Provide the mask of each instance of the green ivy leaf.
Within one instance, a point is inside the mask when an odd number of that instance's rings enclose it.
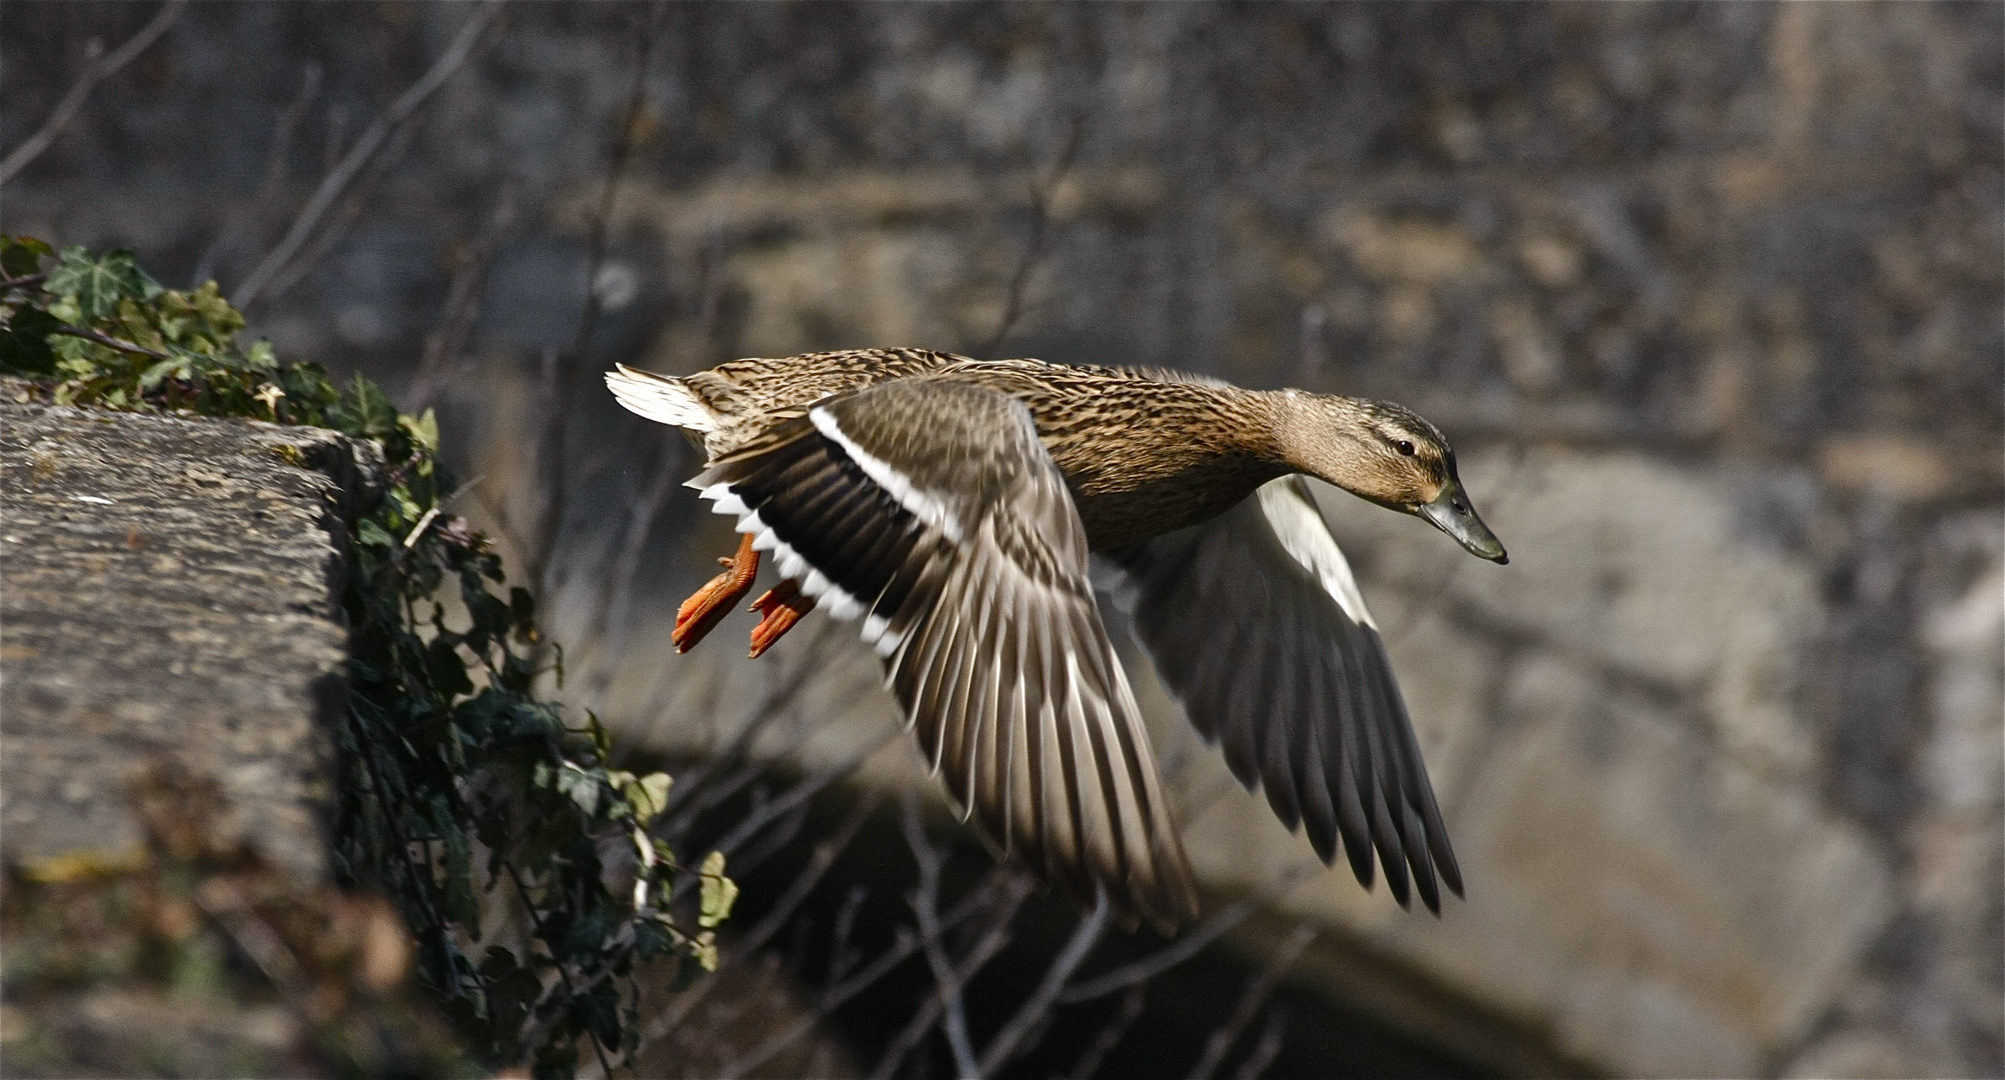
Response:
[[[691,945],[692,954],[704,972],[715,972],[719,964],[719,956],[715,941],[715,930],[703,930]]]
[[[124,249],[115,250],[94,261],[83,247],[73,246],[63,250],[57,268],[51,272],[45,287],[49,292],[74,299],[81,319],[86,323],[94,322],[115,312],[121,299],[152,300],[166,290],[137,267],[132,251]]]
[[[388,548],[393,546],[398,542],[373,519],[363,519],[357,529],[358,540],[365,545]]]
[[[625,791],[634,808],[635,817],[638,823],[645,825],[665,809],[672,782],[670,775],[657,772],[627,784]]]
[[[373,382],[358,374],[331,417],[345,434],[361,438],[384,439],[396,432],[398,419],[396,411],[383,390]]]
[[[399,419],[400,424],[423,453],[430,455],[437,453],[439,436],[437,419],[433,409],[427,408],[421,416],[415,419],[406,416]]]
[[[727,918],[739,892],[737,884],[724,875],[725,857],[720,851],[713,851],[706,858],[700,870],[700,910],[698,925],[704,928],[714,928]],[[713,960],[705,965],[706,970],[714,970],[714,948]]]
[[[556,773],[556,787],[559,793],[568,797],[588,816],[597,816],[603,786],[599,778],[585,771],[572,766],[558,769]]]

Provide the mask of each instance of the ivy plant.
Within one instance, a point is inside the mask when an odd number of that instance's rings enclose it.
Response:
[[[0,237],[0,370],[37,381],[54,403],[252,419],[330,428],[380,446],[386,471],[383,495],[353,521],[343,606],[351,632],[350,705],[339,739],[344,793],[335,847],[344,876],[392,896],[417,934],[421,966],[473,1053],[496,1066],[528,1061],[537,1076],[569,1076],[587,1044],[609,1070],[613,1058],[630,1063],[638,1041],[636,967],[646,961],[671,962],[683,983],[716,966],[715,932],[738,894],[717,852],[689,869],[647,827],[666,805],[671,778],[615,770],[609,733],[594,715],[573,726],[558,703],[537,697],[537,655],[563,655],[540,641],[532,595],[508,580],[488,541],[445,508],[454,485],[439,462],[436,417],[400,415],[382,389],[362,376],[338,387],[317,364],[280,362],[266,341],[240,342],[244,319],[211,282],[189,292],[166,289],[140,269],[130,251],[55,250],[32,237]],[[678,874],[699,878],[694,929],[668,910]],[[510,919],[523,931],[498,941]]]

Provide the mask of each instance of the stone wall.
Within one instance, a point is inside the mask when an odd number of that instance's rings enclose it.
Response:
[[[1999,1075],[2001,1051],[2005,616],[2005,345],[2000,326],[2005,8],[1917,5],[669,6],[645,84],[647,105],[597,285],[606,309],[591,356],[684,372],[731,356],[848,345],[909,344],[1068,360],[1170,364],[1239,380],[1400,399],[1455,439],[1473,495],[1514,555],[1507,569],[1476,563],[1424,527],[1339,496],[1327,507],[1390,637],[1472,887],[1438,924],[1330,875],[1293,892],[1283,907],[1331,927],[1309,977],[1454,1041],[1453,1001],[1549,1034],[1552,1051],[1618,1074]],[[517,206],[445,410],[449,437],[506,521],[529,521],[538,355],[575,337],[592,212],[645,8],[513,6],[502,34],[351,192],[317,264],[252,316],[287,354],[404,378],[506,186]],[[0,227],[66,242],[130,244],[168,277],[215,273],[229,289],[272,244],[340,148],[439,53],[465,9],[197,5],[148,57],[103,87],[71,133],[2,193]],[[653,432],[618,413],[581,372],[558,616],[609,715],[666,747],[703,744],[705,686],[755,687],[765,675],[714,650],[671,661],[661,644],[669,611],[730,539],[684,495],[668,502],[612,625],[598,600]],[[10,12],[0,145],[15,145],[67,86],[89,34],[123,37],[148,11],[79,3]],[[1210,885],[1230,891],[1308,853],[1253,798],[1227,793],[1188,822],[1194,857]],[[868,726],[885,721],[862,662],[833,665],[822,699]],[[1216,760],[1188,748],[1192,803],[1215,788]],[[273,156],[280,116],[303,99],[288,142]],[[841,726],[813,752],[845,755]]]
[[[112,413],[37,403],[23,385],[9,380],[3,391],[22,400],[0,402],[0,567],[5,567],[0,639],[6,664],[0,733],[0,849],[9,863],[33,865],[64,858],[116,866],[144,856],[142,828],[128,791],[137,774],[165,763],[213,785],[230,810],[217,826],[273,865],[310,884],[328,881],[327,834],[335,798],[330,786],[333,725],[341,723],[346,699],[346,633],[339,610],[347,519],[366,492],[376,467],[356,459],[352,442],[325,430]]]

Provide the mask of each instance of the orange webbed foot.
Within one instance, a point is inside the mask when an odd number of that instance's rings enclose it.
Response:
[[[725,570],[693,594],[680,606],[671,637],[678,653],[685,653],[704,638],[730,611],[733,605],[749,591],[756,576],[760,559],[752,547],[753,537],[748,534],[742,536],[736,556],[718,559]]]
[[[761,612],[764,617],[751,633],[750,657],[755,659],[762,655],[816,605],[814,599],[801,593],[797,581],[790,578],[781,582],[754,601],[750,610]]]

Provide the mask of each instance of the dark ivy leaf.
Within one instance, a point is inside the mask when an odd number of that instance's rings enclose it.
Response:
[[[55,357],[48,343],[49,333],[64,324],[40,308],[27,307],[15,312],[4,329],[0,329],[0,369],[31,375],[52,375],[55,371]]]
[[[0,272],[9,278],[18,278],[32,275],[39,272],[39,257],[52,254],[52,250],[46,242],[30,237],[0,237]]]
[[[602,981],[579,1003],[587,1027],[603,1046],[616,1047],[622,1045],[622,1034],[617,985],[609,981]]]
[[[473,692],[473,685],[467,675],[465,663],[457,651],[457,638],[447,635],[434,640],[426,650],[425,664],[434,689],[441,695],[448,698]]]

